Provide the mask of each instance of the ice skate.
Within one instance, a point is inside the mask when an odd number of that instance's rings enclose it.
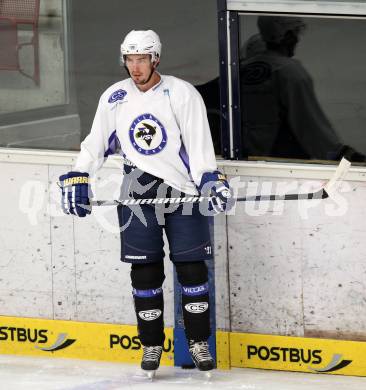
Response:
[[[146,373],[148,377],[148,378],[152,380],[155,376],[156,371],[159,367],[162,353],[162,346],[143,346],[143,355],[141,363],[141,367]]]
[[[191,354],[193,360],[197,368],[201,371],[205,371],[208,379],[212,376],[210,372],[214,367],[214,361],[209,351],[208,343],[206,341],[196,342],[190,339],[189,344],[189,350]]]

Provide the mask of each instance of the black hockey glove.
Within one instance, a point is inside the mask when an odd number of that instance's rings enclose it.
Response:
[[[91,207],[89,198],[89,194],[91,194],[89,182],[89,173],[84,173],[71,171],[66,174],[60,176],[59,179],[60,186],[62,193],[62,207],[63,211],[67,214],[72,214],[81,217],[85,217],[86,215],[91,213]]]
[[[198,189],[203,196],[208,196],[215,197],[209,203],[209,210],[212,211],[213,210],[217,213],[223,212],[230,209],[234,203],[233,194],[225,175],[218,171],[212,172],[207,172],[202,175],[201,182]]]

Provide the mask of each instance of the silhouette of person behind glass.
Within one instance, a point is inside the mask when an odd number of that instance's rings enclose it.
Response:
[[[259,16],[257,23],[260,34],[256,34],[249,39],[244,47],[246,51],[246,58],[240,60],[240,68],[241,112],[242,134],[246,147],[245,153],[249,156],[264,156],[290,158],[337,160],[344,156],[352,161],[365,162],[365,156],[357,152],[352,148],[342,143],[323,111],[316,97],[311,77],[299,61],[293,58],[300,34],[306,29],[303,19],[295,17]]]
[[[240,55],[240,63],[256,55],[264,53],[266,50],[266,45],[261,36],[258,32],[257,34],[252,35],[244,44],[240,50],[239,57]]]

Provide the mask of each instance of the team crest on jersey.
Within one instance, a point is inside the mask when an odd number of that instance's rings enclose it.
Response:
[[[108,100],[109,103],[113,103],[119,100],[123,100],[127,93],[125,90],[121,89],[120,89],[118,90],[117,90],[111,94]]]
[[[165,147],[167,143],[167,134],[165,129],[161,122],[157,118],[151,114],[145,113],[136,118],[132,123],[129,130],[129,134],[130,140],[134,148],[140,153],[146,155],[151,155],[156,154],[162,151]]]

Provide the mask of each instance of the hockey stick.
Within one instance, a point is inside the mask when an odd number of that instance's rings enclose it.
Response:
[[[257,202],[261,201],[284,200],[323,199],[328,198],[331,193],[334,189],[337,183],[343,179],[347,173],[351,164],[349,161],[343,158],[337,168],[330,180],[325,183],[320,189],[314,192],[294,194],[282,194],[260,195],[241,197],[234,199],[239,202],[245,202],[252,201]],[[182,203],[199,203],[204,201],[208,201],[216,199],[215,197],[195,196],[186,196],[188,197],[174,198],[165,198],[143,199],[108,200],[94,200],[90,202],[92,206],[115,206],[117,205],[128,206],[144,204],[160,204],[173,203],[177,204]]]

